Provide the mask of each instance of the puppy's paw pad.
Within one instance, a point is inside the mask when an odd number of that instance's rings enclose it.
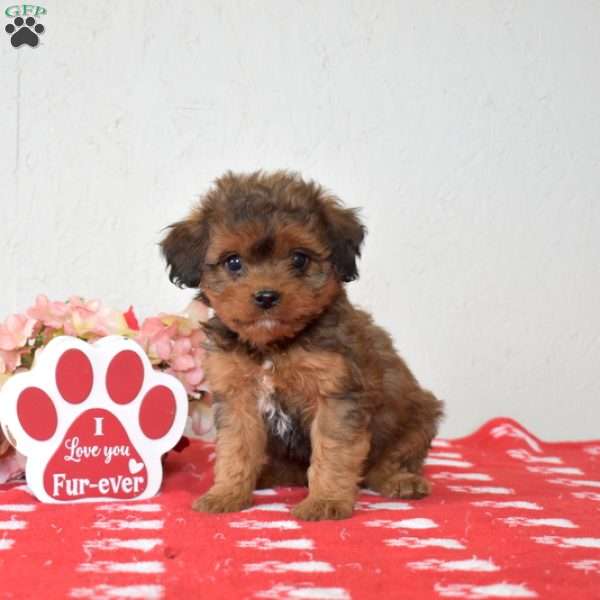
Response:
[[[313,498],[309,496],[293,508],[291,512],[297,518],[301,520],[311,521],[330,520],[336,520],[348,518],[352,515],[353,509],[353,503],[347,501],[329,500]]]
[[[401,473],[384,484],[379,492],[388,497],[407,499],[418,499],[428,496],[431,492],[431,484],[422,476],[410,473]]]
[[[216,513],[238,512],[252,506],[252,497],[245,497],[234,494],[236,493],[216,492],[209,491],[204,495],[196,500],[192,506],[193,510],[201,512]]]

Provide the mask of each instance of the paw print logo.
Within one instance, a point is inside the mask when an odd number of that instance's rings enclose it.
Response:
[[[25,43],[31,47],[36,47],[39,42],[39,34],[44,33],[45,29],[43,25],[36,22],[33,17],[29,17],[25,20],[20,17],[16,17],[12,24],[6,24],[5,31],[11,36],[10,40],[13,47],[17,48]]]
[[[0,421],[8,437],[27,458],[26,473],[28,485],[39,499],[46,502],[143,499],[157,494],[162,478],[161,456],[175,445],[182,435],[187,414],[187,395],[181,383],[175,377],[154,370],[145,354],[135,342],[116,336],[106,337],[92,345],[73,337],[62,336],[54,339],[38,355],[31,371],[14,376],[4,386],[0,394]]]

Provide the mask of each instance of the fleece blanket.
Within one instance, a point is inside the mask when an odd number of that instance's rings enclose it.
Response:
[[[307,493],[300,487],[257,491],[254,506],[244,512],[218,516],[191,512],[190,503],[210,486],[214,447],[195,441],[181,453],[169,453],[162,492],[150,501],[59,506],[38,504],[23,485],[3,486],[0,492],[0,597],[36,599],[72,598],[103,599],[263,598],[280,599],[507,598],[580,599],[600,598],[600,442],[545,443],[510,419],[495,419],[467,438],[435,441],[427,463],[427,474],[435,485],[432,496],[418,501],[389,500],[364,490],[358,499],[354,516],[345,521],[311,523],[295,521],[288,510]]]

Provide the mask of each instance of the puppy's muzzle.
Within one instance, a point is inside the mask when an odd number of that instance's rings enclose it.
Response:
[[[254,302],[261,308],[267,310],[273,307],[279,302],[281,295],[280,293],[274,290],[260,290],[254,294]]]

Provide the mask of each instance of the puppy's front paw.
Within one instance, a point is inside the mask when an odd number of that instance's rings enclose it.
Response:
[[[215,513],[238,512],[252,505],[252,496],[241,496],[235,492],[219,491],[215,491],[209,490],[206,494],[195,500],[192,506],[193,510],[202,512]]]
[[[348,518],[352,515],[353,509],[353,501],[334,500],[314,498],[309,496],[292,509],[292,514],[297,518],[301,520],[313,521],[326,520],[336,520]]]

